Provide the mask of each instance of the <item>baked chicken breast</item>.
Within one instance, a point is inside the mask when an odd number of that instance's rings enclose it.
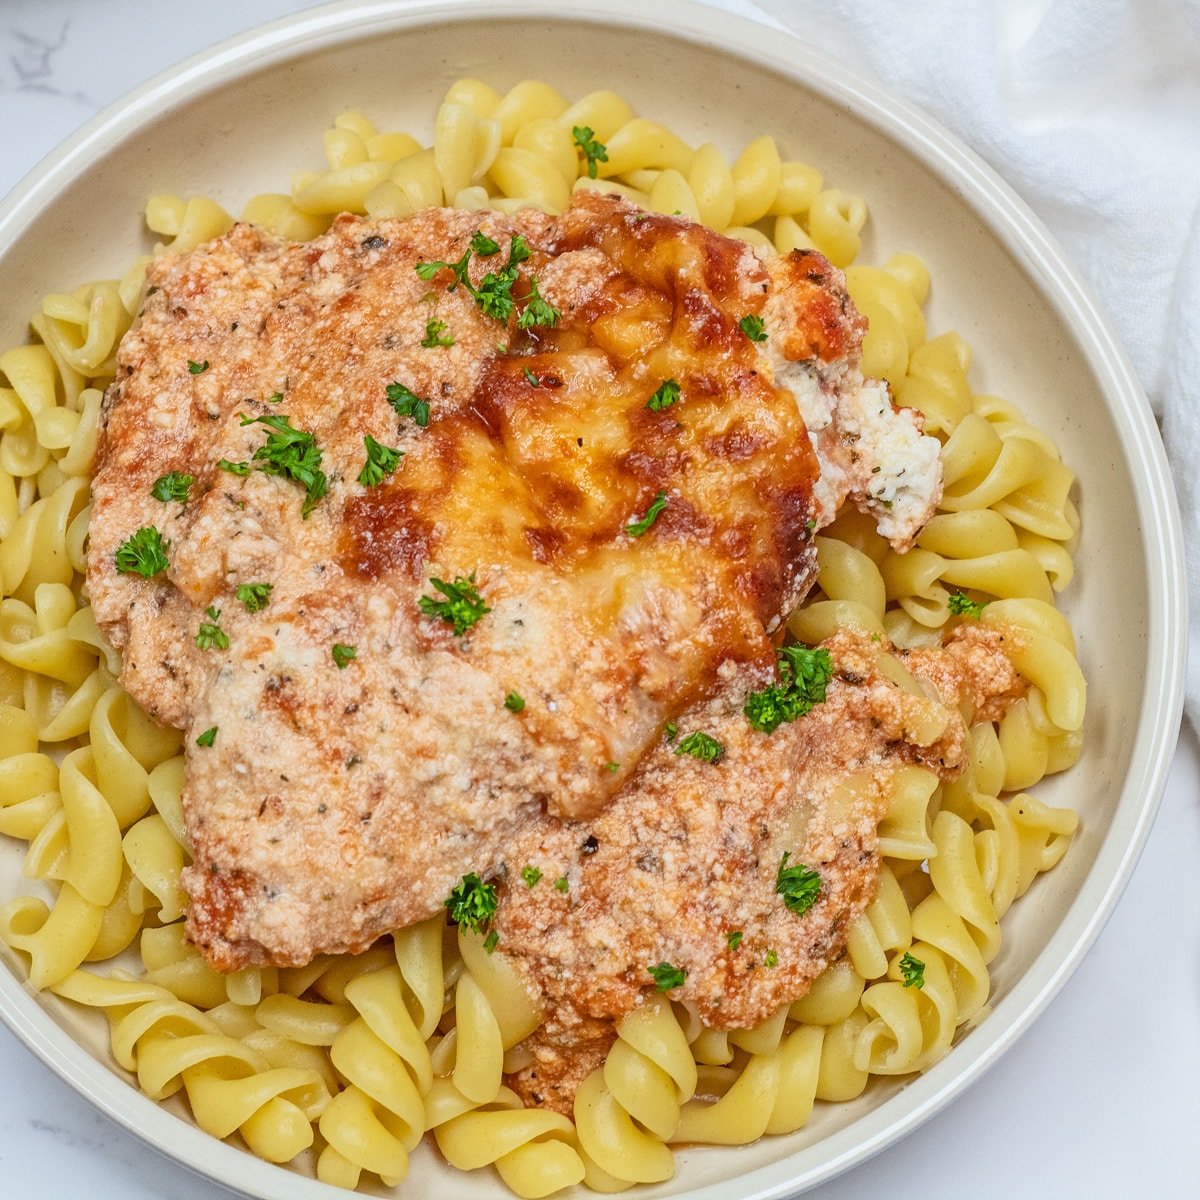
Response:
[[[359,951],[390,930],[435,914],[462,875],[495,876],[517,842],[548,819],[578,821],[603,813],[632,777],[665,725],[718,697],[741,672],[771,672],[783,619],[810,587],[816,565],[811,536],[848,496],[874,512],[897,547],[912,538],[938,501],[937,443],[856,367],[863,329],[838,272],[810,251],[764,262],[743,243],[585,191],[561,218],[431,210],[399,222],[340,218],[323,238],[292,245],[246,225],[189,254],[154,261],[144,312],[119,349],[118,380],[107,394],[90,529],[88,587],[98,622],[123,654],[122,684],[155,718],[188,731],[184,806],[194,862],[185,873],[189,933],[216,968],[302,964],[319,952]],[[911,465],[903,479],[889,466],[900,453]]]

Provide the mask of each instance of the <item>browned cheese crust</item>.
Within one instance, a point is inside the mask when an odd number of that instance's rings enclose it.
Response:
[[[359,951],[385,932],[435,913],[463,873],[492,874],[544,810],[578,820],[600,810],[631,775],[663,724],[711,694],[719,670],[771,663],[770,635],[810,585],[817,461],[792,393],[774,386],[771,361],[737,324],[766,310],[771,274],[748,248],[685,220],[640,213],[622,202],[585,193],[561,219],[431,210],[401,222],[341,218],[314,243],[288,244],[244,225],[196,252],[153,262],[144,314],[120,347],[118,380],[107,397],[90,532],[88,586],[98,622],[124,654],[122,683],[154,717],[188,731],[184,805],[195,864],[185,872],[189,933],[216,968],[302,963],[318,952]],[[772,316],[771,334],[818,367],[857,357],[862,327],[833,268]],[[282,416],[317,439],[330,488],[305,519],[298,485],[255,469],[243,478],[218,469],[218,461],[249,462],[268,436],[259,416]],[[499,255],[471,259],[471,284],[500,269],[514,233],[533,248],[512,290],[518,309],[505,324],[486,317],[448,268],[423,282],[417,262],[459,260],[478,229],[501,244]],[[463,636],[417,607],[431,580],[473,575],[490,612]],[[147,524],[167,538],[170,569],[151,580],[115,570],[117,547]],[[359,485],[366,434],[405,453],[399,468],[376,488]],[[516,327],[534,278],[563,316],[555,329]],[[431,403],[428,429],[396,416],[385,390],[395,380]],[[151,499],[155,478],[173,470],[196,477],[186,505]],[[207,606],[217,607],[230,649],[201,651],[194,639]],[[234,598],[239,583],[270,582],[267,608],[251,614]],[[624,531],[662,491],[668,502],[648,537]],[[681,400],[657,413],[646,402],[666,378],[680,383]],[[444,320],[455,344],[427,349],[420,344],[429,321]],[[330,657],[335,642],[357,647],[357,659],[341,671]],[[502,708],[509,690],[526,700],[519,716]],[[216,725],[215,746],[196,747],[196,736]]]

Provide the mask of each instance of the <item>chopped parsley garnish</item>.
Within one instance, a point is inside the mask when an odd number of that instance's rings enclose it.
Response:
[[[429,581],[446,598],[441,600],[428,596],[419,597],[419,607],[424,615],[439,617],[453,626],[456,635],[461,636],[492,609],[484,603],[475,585],[475,572],[467,577],[459,576],[449,583],[434,577]]]
[[[963,591],[958,591],[949,596],[947,603],[950,614],[970,617],[976,619],[980,617],[987,602],[978,602],[971,600]]]
[[[807,912],[815,903],[821,891],[821,878],[817,871],[801,863],[791,867],[787,865],[791,852],[784,851],[776,878],[776,893],[783,897],[785,907],[791,912],[799,916]]]
[[[223,471],[242,477],[248,476],[251,468],[248,462],[239,462],[226,459],[219,459],[217,466]]]
[[[205,731],[195,739],[195,744],[200,747],[211,748],[215,743],[218,732],[218,726],[213,726]]]
[[[904,988],[915,987],[920,991],[924,986],[924,975],[925,963],[906,952],[899,961],[899,968],[903,976],[903,984]]]
[[[521,877],[526,886],[531,888],[537,884],[542,877],[542,873],[540,869],[531,865],[526,865],[521,872]]]
[[[201,362],[196,362],[188,359],[188,371],[194,376],[198,375],[209,369],[210,364],[208,360]]]
[[[494,951],[499,941],[499,932],[493,929],[488,935],[483,944],[484,951],[490,956]]]
[[[267,402],[273,404],[277,404],[282,402],[284,397],[281,392],[276,392],[267,398]]]
[[[364,443],[366,454],[366,461],[356,480],[365,487],[374,487],[382,483],[385,477],[395,471],[403,455],[403,451],[384,446],[369,435],[364,435]]]
[[[478,230],[472,236],[470,245],[473,252],[479,256],[486,257],[499,253],[500,249],[499,244]]]
[[[569,891],[569,883],[568,878],[564,875],[556,879],[553,884],[553,887],[560,892],[565,893]]]
[[[551,327],[557,324],[562,313],[540,295],[537,277],[530,277],[530,290],[525,307],[518,318],[518,328],[523,330],[533,327]]]
[[[215,648],[222,650],[228,649],[230,644],[228,637],[218,624],[221,611],[210,605],[206,610],[206,616],[210,619],[200,624],[194,643],[202,650],[209,650]]]
[[[195,482],[194,476],[177,472],[170,472],[159,477],[155,482],[151,491],[152,497],[165,503],[170,502],[186,503],[189,497],[190,486]]]
[[[427,427],[430,419],[430,406],[428,400],[419,397],[408,388],[398,382],[393,382],[386,387],[387,400],[399,417],[411,417],[419,427]]]
[[[724,747],[719,741],[708,734],[701,731],[696,731],[687,735],[679,742],[674,751],[677,756],[686,754],[705,762],[714,763],[718,762],[724,755]]]
[[[513,713],[518,713],[524,710],[525,705],[525,701],[516,691],[507,693],[504,702],[504,707],[509,711]]]
[[[345,669],[347,665],[357,657],[357,646],[345,644],[334,644],[331,648],[331,655],[339,670]]]
[[[415,269],[422,279],[428,281],[441,269],[450,269],[455,277],[447,290],[452,291],[460,284],[469,292],[483,313],[499,321],[507,321],[515,306],[511,291],[518,274],[517,268],[519,263],[529,258],[531,251],[522,236],[514,235],[511,240],[508,259],[503,269],[498,272],[488,272],[476,287],[471,284],[468,275],[468,268],[477,237],[472,237],[472,245],[456,263],[439,261],[418,263]],[[477,231],[476,236],[488,245],[486,251],[477,251],[484,257],[498,252],[498,245]],[[547,321],[539,322],[531,319],[529,323],[554,323]]]
[[[531,386],[536,388],[541,386],[541,382],[539,378],[529,367],[524,367],[523,372],[524,376]]]
[[[440,261],[420,262],[415,265],[416,272],[423,281],[430,281],[441,269],[450,269],[454,274],[454,280],[446,290],[452,292],[462,282],[469,288],[467,280],[467,272],[471,257],[471,252],[469,248],[457,262],[451,263]]]
[[[727,935],[727,945],[729,949],[736,950],[742,942],[744,935],[742,930],[732,930]]]
[[[677,737],[678,731],[678,725],[674,722],[666,722],[663,728],[664,736],[668,743],[673,743]]]
[[[764,966],[768,968],[773,968],[777,966],[778,962],[778,953],[773,949],[768,949],[764,959]]]
[[[454,338],[452,334],[446,334],[447,324],[443,320],[435,319],[427,322],[425,335],[421,342],[421,346],[427,348],[447,347],[454,345]]]
[[[512,268],[527,260],[531,255],[531,250],[523,236],[515,233],[511,238],[507,264],[506,268]]]
[[[272,414],[255,418],[243,417],[241,425],[262,424],[271,430],[264,445],[255,452],[250,465],[270,475],[279,476],[301,485],[307,493],[301,514],[306,518],[327,490],[327,477],[321,470],[322,453],[311,433],[293,428],[287,415]]]
[[[687,974],[684,969],[675,967],[666,962],[661,962],[657,965],[646,968],[655,982],[657,992],[662,993],[680,987],[684,984]]]
[[[502,322],[507,321],[514,308],[514,302],[511,292],[512,287],[516,280],[517,274],[515,267],[506,267],[502,272],[488,272],[482,280],[478,289],[470,289],[479,308],[485,315]]]
[[[624,527],[627,535],[634,538],[643,536],[647,533],[667,505],[666,493],[660,490],[656,494],[653,501],[642,518]]]
[[[791,722],[811,711],[814,705],[825,700],[827,685],[833,674],[832,659],[825,648],[814,649],[796,645],[778,650],[779,682],[761,691],[749,694],[743,710],[753,728],[764,733],[772,733],[783,721]]]
[[[170,545],[169,540],[164,540],[156,527],[146,526],[139,529],[119,546],[115,554],[115,564],[120,573],[136,573],[149,578],[167,569],[169,565],[166,552]]]
[[[273,588],[272,584],[264,582],[259,583],[243,584],[238,585],[235,592],[237,600],[243,604],[249,613],[254,614],[266,607]]]
[[[597,177],[597,162],[608,162],[606,145],[595,139],[593,128],[586,126],[573,126],[572,131],[572,136],[576,146],[582,151],[586,159],[588,177],[593,179]]]
[[[810,532],[816,529],[816,519],[811,517],[805,521],[805,529]]]
[[[767,340],[768,336],[765,330],[763,321],[759,316],[751,314],[744,317],[737,323],[740,329],[752,342],[762,342]]]
[[[617,773],[620,769],[620,764],[614,761],[605,762],[604,769],[611,773]]]
[[[463,876],[445,902],[452,922],[472,930],[486,930],[497,908],[497,887],[493,884],[483,882],[475,872]]]
[[[663,381],[657,390],[652,394],[645,407],[651,411],[657,412],[662,411],[674,404],[680,398],[681,390],[679,383],[673,379],[668,379]]]

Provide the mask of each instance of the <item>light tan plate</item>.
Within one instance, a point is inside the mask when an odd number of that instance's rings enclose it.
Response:
[[[211,194],[234,212],[254,192],[286,190],[293,169],[320,165],[320,133],[341,110],[360,107],[385,126],[429,137],[436,105],[455,77],[476,75],[503,89],[524,77],[544,78],[571,97],[609,87],[695,144],[711,139],[735,155],[751,136],[772,132],[785,156],[817,163],[834,186],[866,195],[872,214],[862,260],[879,261],[901,248],[924,256],[934,273],[928,327],[959,330],[976,350],[973,385],[1012,400],[1054,437],[1079,476],[1078,499],[1084,522],[1076,582],[1064,599],[1090,685],[1086,751],[1078,767],[1038,788],[1038,795],[1079,809],[1084,821],[1069,856],[1006,916],[990,1015],[935,1068],[906,1084],[876,1082],[854,1103],[819,1106],[803,1131],[743,1148],[680,1151],[676,1179],[640,1194],[725,1200],[733,1191],[751,1200],[790,1196],[857,1163],[923,1121],[988,1068],[1057,992],[1093,942],[1125,886],[1157,808],[1179,721],[1186,622],[1178,516],[1161,443],[1135,376],[1077,276],[1028,209],[983,163],[924,115],[779,33],[677,0],[589,0],[577,3],[345,2],[302,13],[208,51],[153,81],[101,114],[47,159],[0,207],[0,345],[20,341],[41,294],[117,273],[149,244],[140,218],[151,191]],[[45,1062],[92,1102],[147,1142],[216,1180],[273,1200],[330,1200],[346,1194],[266,1163],[212,1139],[136,1092],[110,1062],[105,1024],[29,991],[13,955],[0,970],[0,1015]],[[507,1196],[494,1174],[454,1175],[432,1154],[417,1155],[404,1195]],[[22,892],[19,846],[0,844],[0,903]]]

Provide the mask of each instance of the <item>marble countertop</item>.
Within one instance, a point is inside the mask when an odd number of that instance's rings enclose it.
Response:
[[[1046,1013],[988,1075],[959,1100],[902,1142],[820,1190],[823,1200],[849,1200],[886,1195],[896,1200],[967,1196],[975,1200],[1011,1200],[1012,1196],[1108,1198],[1133,1194],[1164,1200],[1200,1195],[1200,892],[1200,755],[1195,737],[1185,729],[1173,766],[1161,813],[1125,897],[1092,952]],[[304,0],[204,0],[203,4],[133,0],[0,0],[0,195],[85,119],[141,81],[207,45],[271,19],[312,6]],[[7,1029],[0,1028],[0,1196],[25,1199],[87,1196],[91,1200],[209,1200],[230,1194],[160,1157],[91,1108],[29,1053]],[[713,0],[736,10],[738,0]]]

